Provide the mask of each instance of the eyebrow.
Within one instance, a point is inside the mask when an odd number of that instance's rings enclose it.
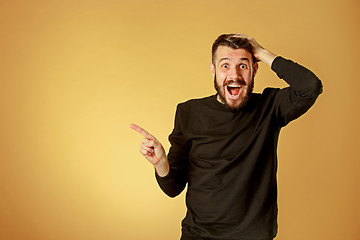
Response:
[[[221,61],[227,60],[231,60],[228,58],[223,58],[219,60],[219,64]],[[250,62],[250,60],[249,59],[245,57],[246,58],[242,58],[240,59],[246,61]]]

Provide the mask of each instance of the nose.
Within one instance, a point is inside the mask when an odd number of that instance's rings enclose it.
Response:
[[[235,66],[233,66],[232,68],[231,66],[228,77],[232,80],[235,80],[242,79],[241,71],[239,67]]]

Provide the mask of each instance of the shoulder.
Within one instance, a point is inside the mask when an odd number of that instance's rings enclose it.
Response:
[[[259,111],[271,111],[274,105],[276,97],[282,89],[269,87],[264,89],[261,93],[252,93],[250,98],[247,104],[244,109],[244,111],[250,111],[248,112]]]
[[[210,109],[213,101],[213,98],[216,98],[214,94],[213,96],[209,96],[201,98],[191,99],[184,102],[180,103],[177,105],[176,114],[177,115],[182,118],[188,118],[192,117],[197,116],[204,111],[207,111],[204,109]]]
[[[281,90],[280,88],[276,88],[268,87],[269,88],[265,88],[261,94],[262,96],[266,97],[270,97],[275,95]]]
[[[251,102],[261,103],[271,101],[278,93],[281,89],[277,88],[273,88],[270,87],[266,88],[265,88],[262,93],[253,93],[251,96]]]
[[[209,96],[201,98],[191,99],[184,102],[178,104],[178,108],[195,108],[210,104],[210,103],[215,96],[216,95],[211,95],[213,96]]]

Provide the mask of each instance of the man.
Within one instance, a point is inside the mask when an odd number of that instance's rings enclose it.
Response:
[[[216,95],[179,104],[177,108],[174,128],[169,138],[171,145],[168,156],[157,139],[140,127],[132,124],[132,128],[144,136],[140,151],[155,167],[157,180],[162,190],[171,197],[178,196],[188,184],[186,197],[187,213],[182,223],[182,240],[194,239],[245,240],[271,240],[277,235],[277,145],[280,129],[307,111],[313,104],[322,90],[321,81],[309,70],[291,61],[277,56],[260,46],[254,39],[243,34],[225,34],[218,37],[212,48],[212,63],[210,67],[214,80]],[[252,93],[259,60],[264,62],[282,79],[288,83],[289,87],[283,89],[267,88],[260,94]]]

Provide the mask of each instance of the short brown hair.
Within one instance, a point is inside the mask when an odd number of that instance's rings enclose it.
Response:
[[[242,37],[238,34],[221,34],[215,41],[212,46],[212,61],[214,64],[216,50],[217,50],[219,46],[224,46],[229,47],[233,49],[244,49],[251,53],[253,58],[253,62],[255,62],[255,59],[253,55],[253,51],[251,43],[246,38]]]

